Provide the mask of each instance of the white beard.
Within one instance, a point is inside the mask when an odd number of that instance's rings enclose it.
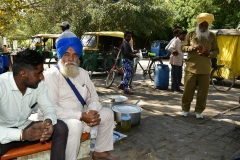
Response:
[[[204,32],[202,32],[199,28],[198,26],[196,29],[196,32],[197,38],[201,39],[201,37],[203,37],[207,39],[208,39],[208,37],[210,33],[209,28]]]
[[[69,77],[74,78],[79,74],[79,70],[78,63],[72,62],[67,62],[63,63],[61,58],[58,63],[60,70],[60,71],[65,77]]]

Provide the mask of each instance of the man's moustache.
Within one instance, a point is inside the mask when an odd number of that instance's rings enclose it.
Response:
[[[65,62],[65,65],[76,65],[76,63],[74,62]]]

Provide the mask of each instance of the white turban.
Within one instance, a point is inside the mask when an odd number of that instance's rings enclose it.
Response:
[[[205,13],[200,13],[197,17],[196,19],[198,24],[198,25],[205,21],[209,24],[211,24],[213,22],[214,18],[213,14]]]

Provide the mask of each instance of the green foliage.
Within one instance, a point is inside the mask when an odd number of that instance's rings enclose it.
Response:
[[[213,28],[235,28],[240,27],[239,19],[240,19],[240,0],[155,0],[120,0],[116,4],[109,0],[33,0],[29,1],[23,0],[2,0],[0,6],[0,35],[6,35],[11,39],[26,39],[38,33],[61,33],[62,31],[58,25],[63,21],[68,21],[71,25],[71,30],[80,37],[84,32],[91,31],[124,31],[128,29],[133,31],[134,38],[136,46],[141,48],[152,40],[157,39],[169,40],[173,37],[172,30],[177,27],[180,27],[184,29],[191,30],[196,27],[196,17],[199,13],[206,12],[214,14],[215,20],[213,23]]]
[[[212,4],[212,0],[191,0],[187,1],[183,0],[174,0],[174,4],[170,4],[170,6],[174,12],[174,28],[179,27],[185,29],[191,30],[196,27],[196,18],[199,13],[207,12],[208,13],[213,13],[216,9]]]
[[[215,19],[212,27],[216,29],[227,28],[233,28],[231,29],[237,28],[237,27],[240,23],[240,1],[238,0],[187,0],[189,1],[183,0],[174,0],[174,3],[169,3],[169,7],[173,10],[174,14],[174,23],[173,27],[178,27],[180,26],[185,29],[191,30],[196,27],[196,16],[200,13],[206,12],[208,13],[212,13],[215,17]]]
[[[16,29],[16,21],[20,20],[18,19],[23,19],[24,15],[33,13],[33,8],[30,7],[33,6],[33,5],[39,3],[34,1],[18,0],[1,0],[0,7],[0,35],[6,35],[11,32],[14,32]]]
[[[214,28],[215,28],[219,29],[217,28],[233,29],[237,28],[240,24],[240,1],[238,0],[213,0],[213,5],[218,6],[218,8],[215,13],[214,16],[215,14]]]
[[[158,4],[155,4],[154,1],[134,0],[122,0],[117,3],[109,3],[109,1],[88,1],[89,3],[82,10],[81,19],[78,20],[76,25],[75,32],[77,35],[81,35],[87,31],[104,31],[102,30],[109,31],[107,30],[114,31],[124,31],[127,29],[132,30],[136,39],[146,39],[151,36],[158,35],[158,37],[162,37],[167,36],[165,32],[167,27],[169,27],[172,23],[172,17],[171,13],[167,8],[165,1],[158,1]]]

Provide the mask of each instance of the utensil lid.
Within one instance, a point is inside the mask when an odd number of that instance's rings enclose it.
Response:
[[[125,96],[119,95],[103,95],[105,96],[100,96],[100,98],[99,96],[100,100],[103,100],[101,101],[110,103],[112,102],[108,99],[111,98],[115,99],[115,102],[124,102],[128,100],[129,99]]]
[[[127,113],[129,114],[134,113],[138,113],[142,111],[142,108],[137,106],[133,106],[132,104],[118,104],[120,105],[116,105],[112,107],[112,110],[119,113],[124,113],[128,114]]]

